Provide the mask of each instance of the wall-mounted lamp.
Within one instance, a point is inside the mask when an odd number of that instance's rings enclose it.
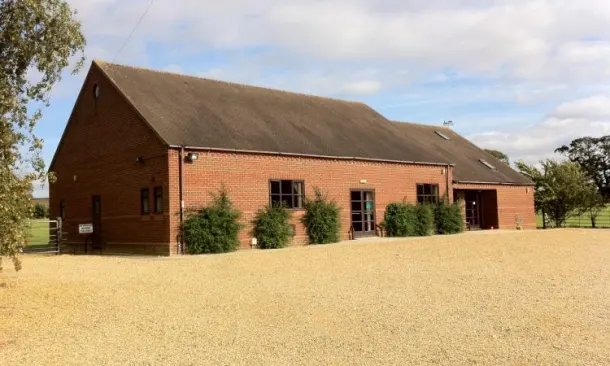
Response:
[[[199,158],[199,154],[197,153],[190,152],[186,154],[186,160],[190,162],[193,162],[198,160]]]

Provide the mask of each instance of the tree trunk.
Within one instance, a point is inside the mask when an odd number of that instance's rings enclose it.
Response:
[[[544,209],[542,209],[542,215],[543,225],[543,229],[547,229],[546,218],[546,214]]]

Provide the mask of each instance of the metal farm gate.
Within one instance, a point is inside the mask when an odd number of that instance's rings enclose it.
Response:
[[[54,220],[31,220],[29,224],[29,233],[23,246],[23,253],[54,254],[60,254],[61,250],[62,232],[62,222],[61,218]]]

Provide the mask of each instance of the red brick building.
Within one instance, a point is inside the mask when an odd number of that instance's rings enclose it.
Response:
[[[210,201],[210,193],[225,185],[233,201],[242,212],[246,228],[241,233],[242,248],[250,248],[250,222],[257,210],[272,202],[283,202],[292,208],[295,229],[294,244],[305,244],[307,239],[299,220],[303,199],[313,193],[313,187],[319,187],[342,207],[342,238],[348,239],[352,228],[356,237],[374,235],[387,204],[394,201],[436,201],[442,196],[465,200],[466,218],[471,229],[514,229],[519,224],[525,228],[536,228],[532,183],[506,165],[447,128],[389,121],[365,104],[298,94],[93,61],[50,167],[58,179],[50,187],[51,216],[63,216],[68,246],[75,251],[84,250],[85,237],[78,234],[78,224],[93,223],[95,232],[89,239],[89,249],[109,253],[155,253],[167,255],[180,253],[179,227],[187,209],[200,207]]]

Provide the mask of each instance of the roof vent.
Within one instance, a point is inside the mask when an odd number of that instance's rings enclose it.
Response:
[[[479,162],[486,166],[487,167],[492,170],[497,170],[497,168],[496,167],[485,160],[483,159],[479,159]]]
[[[435,131],[436,134],[442,138],[446,140],[451,140],[450,137],[449,137],[443,133],[439,131]]]

